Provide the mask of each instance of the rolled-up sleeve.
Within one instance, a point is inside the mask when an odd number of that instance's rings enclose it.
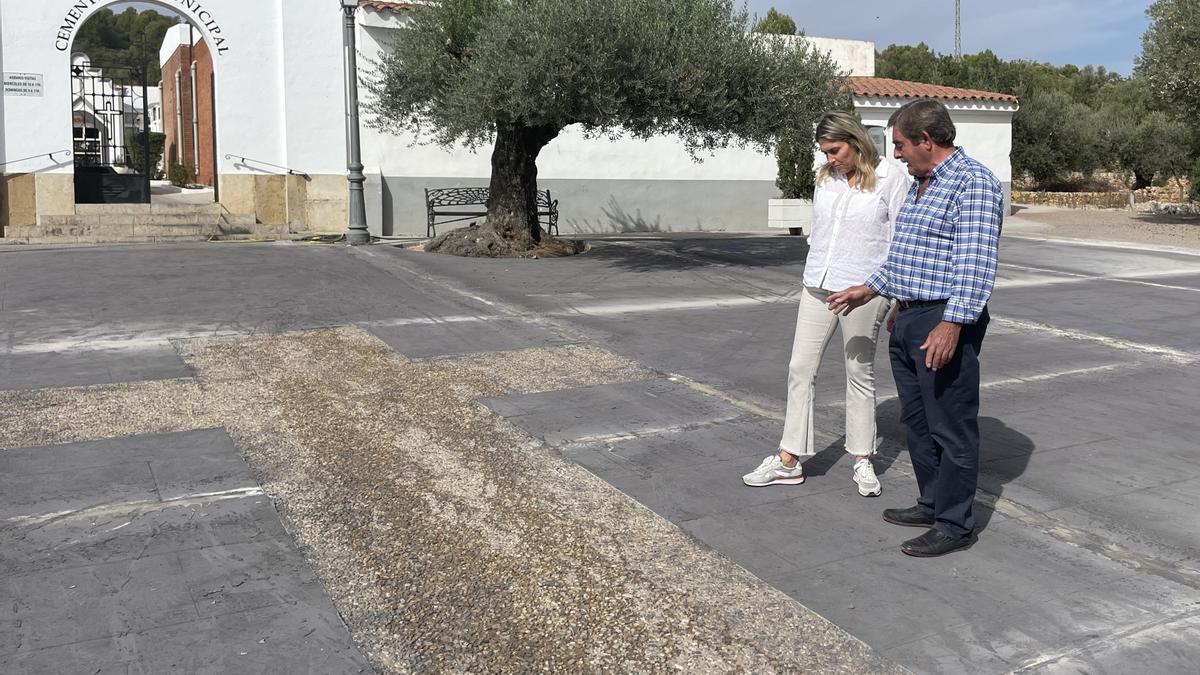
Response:
[[[943,315],[943,320],[963,324],[976,323],[990,297],[995,283],[999,239],[1001,231],[1003,196],[999,183],[989,176],[975,174],[967,176],[960,193],[959,216],[951,251],[953,282],[952,292]]]

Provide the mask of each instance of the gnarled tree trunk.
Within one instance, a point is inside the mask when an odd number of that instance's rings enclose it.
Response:
[[[551,126],[532,127],[517,123],[498,123],[496,129],[496,140],[491,160],[491,176],[489,190],[487,225],[516,252],[526,251],[537,246],[541,240],[541,230],[537,220],[537,171],[536,160],[542,148],[558,135],[559,129]]]

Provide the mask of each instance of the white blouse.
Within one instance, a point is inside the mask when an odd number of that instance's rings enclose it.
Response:
[[[811,232],[803,282],[806,287],[838,291],[864,282],[886,259],[897,214],[907,195],[911,180],[905,167],[882,158],[876,168],[876,187],[871,193],[850,187],[846,179],[832,172],[815,190]]]

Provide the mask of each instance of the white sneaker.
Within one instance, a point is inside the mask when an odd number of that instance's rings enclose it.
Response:
[[[801,463],[798,461],[794,467],[788,467],[783,464],[778,455],[774,455],[764,459],[755,470],[743,476],[744,483],[749,486],[760,487],[778,484],[783,485],[796,485],[805,482]]]
[[[858,485],[858,491],[861,496],[866,497],[872,497],[881,495],[881,484],[874,471],[873,466],[869,458],[864,457],[855,462],[854,466],[853,477],[854,482]]]

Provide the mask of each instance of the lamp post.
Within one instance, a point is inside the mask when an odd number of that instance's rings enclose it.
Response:
[[[367,230],[364,189],[365,177],[361,160],[356,53],[356,16],[359,0],[339,0],[343,15],[343,38],[344,54],[347,161],[349,189],[349,216],[346,240],[349,245],[360,245],[369,243],[370,237]]]

